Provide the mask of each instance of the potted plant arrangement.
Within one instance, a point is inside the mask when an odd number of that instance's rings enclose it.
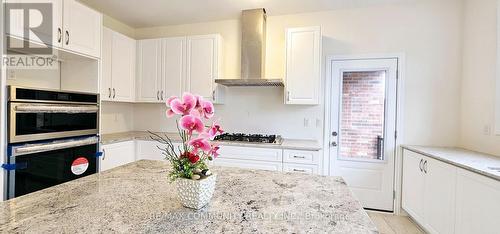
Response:
[[[172,167],[169,176],[170,180],[175,183],[179,199],[184,206],[195,209],[199,209],[205,206],[210,200],[213,194],[217,175],[211,172],[208,167],[208,161],[214,160],[218,155],[219,146],[210,142],[214,137],[224,132],[216,121],[208,125],[204,124],[214,116],[214,107],[212,102],[204,100],[201,96],[185,92],[181,98],[173,96],[167,99],[166,103],[167,107],[166,115],[169,119],[176,116],[181,117],[175,121],[182,145],[176,148],[168,136],[160,136],[159,134],[151,133],[153,139],[164,145],[164,147],[158,147],[162,152],[166,159],[170,162]]]

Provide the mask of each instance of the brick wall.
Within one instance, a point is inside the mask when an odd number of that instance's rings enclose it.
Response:
[[[362,158],[377,159],[377,136],[383,137],[384,115],[385,83],[385,71],[371,71],[369,72],[350,72],[344,73],[343,82],[342,106],[340,134],[340,156],[348,158]]]

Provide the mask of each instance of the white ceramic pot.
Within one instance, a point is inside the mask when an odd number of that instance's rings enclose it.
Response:
[[[213,174],[205,178],[199,180],[195,180],[183,178],[179,178],[175,180],[177,190],[177,194],[179,199],[184,206],[195,209],[199,209],[203,207],[208,204],[212,197],[215,188],[216,180],[216,174]]]

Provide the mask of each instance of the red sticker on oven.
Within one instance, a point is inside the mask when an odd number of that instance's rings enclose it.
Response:
[[[76,175],[80,175],[84,173],[88,168],[89,164],[88,160],[84,157],[79,157],[72,162],[71,168],[71,172]]]

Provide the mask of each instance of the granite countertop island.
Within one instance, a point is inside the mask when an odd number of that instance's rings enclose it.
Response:
[[[205,207],[197,211],[183,207],[177,199],[174,185],[167,182],[168,167],[166,162],[158,161],[142,160],[13,199],[0,203],[0,233],[18,232],[23,233],[107,233],[111,232],[130,233],[299,233],[378,233],[373,223],[340,177],[327,177],[312,175],[219,167],[212,168],[218,175],[215,193],[210,203]]]

